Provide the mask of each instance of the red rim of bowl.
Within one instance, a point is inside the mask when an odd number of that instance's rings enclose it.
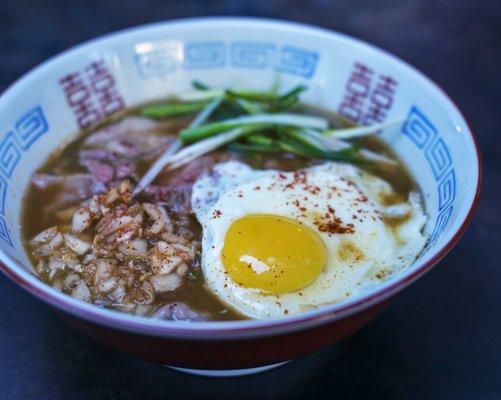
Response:
[[[236,327],[226,328],[216,328],[224,323],[219,322],[197,323],[177,323],[154,320],[147,318],[127,315],[126,317],[119,312],[111,311],[106,312],[93,305],[88,309],[83,309],[87,303],[79,302],[67,295],[60,299],[56,297],[56,291],[41,281],[41,288],[33,284],[21,274],[0,262],[0,270],[9,278],[33,295],[61,310],[79,318],[115,329],[156,336],[178,338],[186,338],[206,340],[223,338],[227,340],[245,337],[257,337],[299,331],[341,319],[370,307],[398,293],[428,271],[442,259],[460,239],[471,221],[477,208],[482,185],[483,175],[482,160],[478,142],[466,118],[454,102],[441,87],[410,64],[386,51],[363,41],[341,33],[305,24],[270,19],[230,17],[207,17],[166,21],[143,25],[123,30],[96,38],[55,56],[35,68],[39,68],[64,55],[79,48],[107,38],[165,25],[214,22],[255,23],[285,28],[296,27],[310,32],[336,36],[386,55],[410,69],[426,80],[439,91],[444,98],[452,104],[465,123],[474,146],[478,170],[476,190],[469,211],[458,229],[447,243],[429,260],[408,275],[386,287],[333,310],[329,309],[321,310],[314,315],[302,314],[298,316],[272,320],[267,320],[256,326],[246,326],[245,322],[235,323]],[[5,93],[22,81],[34,71],[34,69],[24,75],[6,89]],[[211,324],[215,326],[210,328],[206,324]],[[200,330],[201,324],[206,325]]]

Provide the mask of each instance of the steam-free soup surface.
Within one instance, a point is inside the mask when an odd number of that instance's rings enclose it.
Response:
[[[37,234],[56,225],[62,235],[71,234],[69,227],[76,209],[85,201],[121,182],[128,181],[132,187],[164,150],[169,147],[178,131],[190,122],[191,116],[158,118],[154,120],[136,116],[138,109],[133,109],[103,123],[99,127],[82,133],[71,143],[55,152],[37,172],[26,193],[22,218],[22,227],[27,251],[38,271],[41,279],[60,290],[72,294],[78,285],[79,270],[51,268],[40,265],[40,256],[36,254],[37,246],[30,242]],[[226,305],[207,289],[200,266],[200,253],[201,227],[190,210],[190,189],[195,179],[217,162],[232,159],[243,161],[254,168],[263,169],[295,170],[320,162],[286,152],[262,153],[247,153],[222,148],[176,170],[163,173],[132,203],[160,205],[166,209],[169,217],[177,227],[178,237],[188,238],[186,243],[196,249],[193,257],[185,259],[187,270],[180,274],[181,284],[175,290],[155,293],[153,299],[142,293],[141,278],[143,272],[132,269],[127,279],[139,281],[128,284],[125,290],[131,291],[126,304],[113,297],[113,291],[97,296],[91,295],[84,299],[102,306],[143,315],[169,319],[208,320],[238,320],[246,317]],[[416,186],[403,165],[399,161],[397,166],[387,167],[376,164],[366,164],[361,166],[392,184],[397,195],[386,200],[389,205],[404,200]],[[381,141],[374,137],[367,137],[357,141],[360,146],[381,154],[397,159],[394,153]],[[307,112],[329,117],[332,126],[343,126],[347,123],[334,114],[309,107]],[[124,257],[113,266],[111,275],[120,276],[120,269],[130,261],[130,257]],[[149,248],[159,241],[161,236],[146,237]],[[94,232],[82,234],[90,241],[95,240]]]

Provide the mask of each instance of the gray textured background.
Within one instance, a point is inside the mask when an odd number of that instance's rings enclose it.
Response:
[[[388,50],[414,65],[438,83],[455,99],[477,133],[483,151],[485,184],[479,210],[470,228],[458,245],[434,270],[402,294],[397,302],[374,322],[344,341],[272,372],[248,378],[218,381],[181,375],[170,370],[131,358],[95,343],[64,323],[52,311],[0,276],[0,399],[280,399],[325,398],[350,399],[501,399],[501,274],[499,265],[501,184],[500,140],[501,60],[501,4],[493,0],[350,1],[260,0],[181,1],[137,0],[72,2],[59,0],[46,1],[2,0],[0,6],[0,89],[46,58],[88,39],[126,27],[165,19],[209,15],[245,15],[287,19],[314,24],[353,35]]]

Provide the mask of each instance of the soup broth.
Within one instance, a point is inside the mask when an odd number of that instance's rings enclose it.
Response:
[[[126,129],[127,133],[118,135],[119,141],[114,135],[117,124],[130,124],[130,118],[138,116],[139,107],[116,116],[91,130],[82,133],[73,141],[55,152],[37,172],[34,179],[39,181],[28,187],[24,202],[21,226],[27,252],[35,266],[41,261],[32,240],[38,233],[58,225],[61,232],[67,232],[75,207],[98,192],[102,192],[118,181],[128,179],[133,185],[148,169],[173,137],[193,119],[189,116],[179,116],[159,118],[152,122],[142,122],[145,126]],[[194,161],[178,170],[161,173],[155,180],[150,191],[145,191],[138,196],[138,201],[154,203],[157,197],[172,189],[173,195],[166,201],[164,197],[159,201],[168,211],[169,217],[174,221],[182,220],[182,228],[191,232],[191,242],[200,242],[202,233],[200,225],[192,213],[184,207],[177,207],[175,201],[189,203],[189,188],[195,178],[220,160],[236,159],[256,169],[271,169],[292,171],[318,164],[320,160],[311,159],[287,152],[261,153],[245,153],[222,148]],[[225,304],[207,288],[200,265],[200,248],[189,262],[188,269],[178,289],[156,294],[153,300],[136,302],[141,308],[123,307],[118,300],[108,299],[106,294],[92,301],[101,306],[148,316],[153,315],[163,306],[171,304],[183,304],[207,320],[237,320],[248,318]],[[397,160],[397,165],[390,168],[374,163],[361,164],[360,167],[385,180],[393,187],[395,195],[383,200],[388,205],[398,203],[407,199],[411,191],[416,191],[417,187],[405,167],[387,145],[376,137],[371,136],[355,140],[358,146]],[[63,282],[76,271],[66,269],[46,270],[38,268],[40,279],[52,286],[69,293]],[[311,107],[305,107],[302,111],[328,118],[331,126],[338,127],[350,126],[349,122],[334,114]],[[69,196],[69,187],[81,179],[84,186],[93,174],[109,173],[111,177],[99,178],[87,188],[81,187]],[[151,135],[151,143],[135,140],[133,136]],[[166,318],[173,319],[184,319],[171,313]],[[119,168],[127,170],[117,179]],[[72,183],[59,177],[69,177]],[[112,144],[118,149],[113,151]],[[143,146],[140,151],[135,148]]]

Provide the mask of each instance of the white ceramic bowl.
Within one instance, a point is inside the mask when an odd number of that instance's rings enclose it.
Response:
[[[154,24],[113,34],[94,40],[63,53],[34,69],[10,87],[0,99],[0,259],[5,273],[34,295],[58,309],[84,331],[103,341],[142,357],[187,367],[206,368],[238,368],[282,361],[319,347],[350,332],[342,321],[374,309],[416,279],[438,261],[458,239],[471,217],[478,195],[480,183],[479,153],[470,129],[458,109],[442,90],[408,64],[383,51],[342,34],[292,23],[246,18],[205,18]],[[32,174],[54,150],[72,139],[79,130],[120,109],[188,90],[192,81],[198,79],[218,87],[238,85],[259,89],[269,88],[278,73],[284,89],[302,82],[310,88],[303,98],[306,102],[339,112],[364,124],[405,116],[408,120],[403,126],[384,131],[382,136],[406,163],[422,190],[429,219],[425,229],[429,241],[424,252],[415,263],[394,276],[371,293],[294,317],[268,321],[177,323],[133,316],[96,307],[65,295],[47,286],[34,275],[23,246],[19,225],[23,195]],[[211,362],[207,358],[161,355],[156,345],[149,340],[154,337],[172,342],[186,340],[191,343],[209,338],[213,341],[251,340],[255,347],[255,359],[243,357],[241,362]],[[259,351],[263,338],[278,337],[330,325],[322,341],[310,346],[298,346],[298,351],[284,349],[263,357]],[[117,339],[122,334],[138,336],[152,347],[148,350],[132,349],[128,339]]]

